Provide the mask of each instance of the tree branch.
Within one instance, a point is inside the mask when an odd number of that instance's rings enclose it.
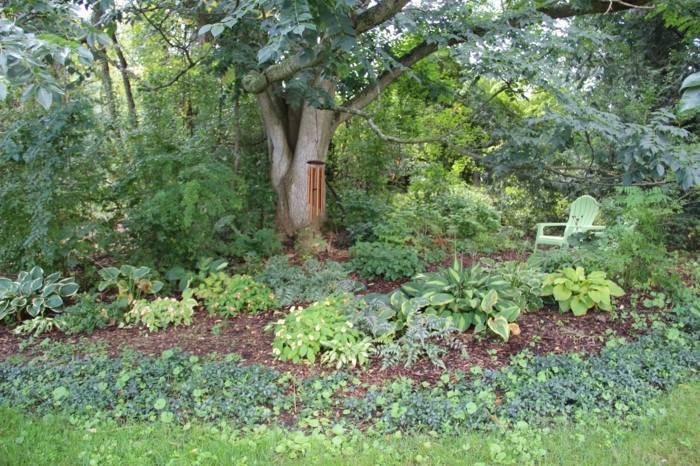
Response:
[[[646,8],[653,8],[653,6],[649,6],[650,0],[591,0],[591,5],[587,8],[576,7],[568,4],[557,5],[538,9],[537,11],[553,18],[566,18],[574,16],[607,13],[611,13],[633,9]]]
[[[318,54],[314,54],[313,58],[301,59],[298,55],[285,59],[280,63],[271,65],[262,71],[252,71],[243,78],[243,86],[246,91],[256,94],[263,92],[269,85],[289,78],[304,69],[318,65],[322,60]],[[590,14],[614,12],[644,7],[652,0],[590,0],[594,2],[588,9],[579,9],[567,4],[539,9],[539,12],[555,19]],[[357,16],[355,20],[355,32],[360,34],[384,22],[397,14],[407,4],[409,0],[384,0],[369,8]],[[383,74],[373,87],[379,87],[379,92],[401,75],[406,68],[411,66],[419,60],[438,50],[438,44],[423,42],[399,60],[402,67],[389,70]],[[368,88],[358,96],[358,101],[351,104],[357,109],[361,109],[378,96],[377,92]],[[447,42],[447,46],[454,45],[465,42],[467,37],[463,36],[454,38]],[[480,28],[471,31],[472,34],[483,35],[488,31]],[[364,101],[371,96],[368,102]]]
[[[376,82],[368,86],[356,96],[343,105],[356,111],[361,110],[379,96],[381,92],[385,89],[406,70],[423,58],[433,53],[438,50],[438,44],[434,42],[430,43],[423,41],[396,61],[400,65],[385,72],[378,78]],[[338,117],[338,124],[342,123],[351,117],[352,112],[347,112]]]
[[[345,106],[358,110],[362,109],[378,97],[380,93],[409,68],[418,61],[428,56],[438,50],[439,46],[437,42],[428,43],[424,41],[400,58],[398,62],[400,66],[389,70],[382,74],[376,82],[368,86],[356,96],[347,102]],[[602,13],[609,11],[620,11],[643,7],[651,0],[631,0],[627,1],[617,0],[591,0],[596,2],[587,10],[575,9],[569,5],[558,6],[540,9],[539,12],[555,19],[559,19],[579,15]],[[466,42],[468,36],[454,37],[447,42],[447,46],[455,45]],[[471,31],[472,34],[483,35],[489,30],[478,28]],[[351,117],[351,113],[344,113],[339,119],[340,124]]]
[[[360,116],[365,119],[368,125],[377,135],[381,139],[387,142],[391,142],[399,144],[420,144],[441,142],[446,139],[443,137],[431,137],[407,139],[397,137],[385,134],[373,120],[371,116],[367,113],[353,108],[345,107],[335,107],[329,110],[334,110],[343,114]]]
[[[354,28],[357,34],[363,33],[381,24],[396,15],[410,0],[385,0],[379,2],[373,6],[363,11],[353,18]]]

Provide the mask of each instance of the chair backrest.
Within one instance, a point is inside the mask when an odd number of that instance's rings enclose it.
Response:
[[[569,211],[569,216],[563,237],[567,237],[578,232],[582,231],[581,227],[588,227],[592,226],[599,212],[599,204],[594,198],[588,195],[583,195],[575,200],[571,205]]]

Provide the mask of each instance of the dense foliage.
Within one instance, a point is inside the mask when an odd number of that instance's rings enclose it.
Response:
[[[276,301],[273,292],[266,286],[253,280],[250,276],[244,275],[229,276],[224,272],[217,272],[204,279],[195,292],[196,296],[203,301],[209,312],[227,316],[231,316],[241,312],[256,313],[275,307]]]

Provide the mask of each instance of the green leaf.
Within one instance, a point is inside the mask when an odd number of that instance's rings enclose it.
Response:
[[[454,302],[455,298],[451,295],[446,293],[437,293],[429,298],[428,301],[430,305],[437,306],[443,306],[450,303]]]
[[[700,109],[700,87],[696,87],[685,90],[681,97],[679,105],[679,113],[683,113],[692,111]]]
[[[552,290],[552,294],[557,301],[566,301],[572,296],[572,291],[563,284],[560,284],[555,286]]]
[[[61,296],[57,295],[58,294],[53,294],[46,299],[46,306],[52,309],[60,308],[63,304],[63,300],[62,300]]]
[[[154,405],[153,405],[156,410],[162,410],[166,407],[167,403],[167,402],[164,398],[160,398],[155,401]]]
[[[517,306],[513,305],[507,308],[500,311],[497,315],[504,318],[509,322],[513,322],[520,316],[520,310]]]
[[[510,330],[508,326],[508,321],[504,317],[498,316],[497,317],[488,319],[487,324],[490,330],[497,334],[499,336],[505,341],[508,341]]]
[[[37,92],[36,97],[37,102],[47,111],[51,106],[53,98],[52,92],[43,87],[40,87]]]
[[[169,423],[173,422],[174,418],[174,414],[172,412],[168,411],[162,411],[160,414],[160,418],[161,422],[165,423]]]
[[[68,297],[72,296],[76,294],[79,288],[79,285],[75,283],[69,283],[61,286],[59,291],[60,295]]]
[[[218,37],[224,30],[225,28],[223,24],[219,23],[212,25],[210,32],[214,37]]]
[[[498,295],[496,291],[492,289],[486,294],[482,300],[480,305],[480,309],[485,312],[490,313],[493,309],[498,300]]]
[[[65,398],[69,395],[69,391],[66,387],[62,386],[58,386],[60,387],[55,388],[52,393],[54,400],[59,401],[64,398]]]
[[[680,88],[681,91],[688,88],[700,87],[700,72],[696,72],[686,77],[683,81]]]
[[[612,296],[616,297],[620,297],[624,295],[625,295],[625,293],[623,289],[613,282],[612,281],[608,281],[609,294]]]
[[[581,299],[580,297],[576,296],[570,301],[572,313],[576,316],[582,316],[586,314],[588,309],[586,305]]]

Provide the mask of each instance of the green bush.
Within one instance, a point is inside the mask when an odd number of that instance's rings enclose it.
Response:
[[[49,311],[53,314],[58,314],[63,311],[64,299],[74,296],[80,288],[73,278],[62,278],[58,271],[45,277],[42,267],[35,266],[29,271],[21,271],[15,280],[0,276],[0,320],[10,317],[18,321],[26,317],[33,318],[47,318],[46,312]]]
[[[286,317],[268,325],[267,330],[274,331],[273,354],[282,361],[290,360],[296,363],[304,361],[314,363],[320,354],[323,363],[335,364],[337,368],[348,365],[364,365],[373,349],[371,340],[357,329],[347,315],[347,308],[350,304],[351,296],[338,296],[325,299],[305,308],[292,308]]]
[[[589,309],[596,308],[607,311],[612,311],[611,297],[619,297],[624,295],[624,291],[614,282],[606,278],[605,272],[597,271],[591,272],[587,275],[582,267],[574,268],[565,268],[560,271],[546,276],[543,282],[542,291],[542,296],[552,296],[559,303],[560,311],[565,312],[571,310],[574,315],[579,316],[585,315]]]
[[[54,343],[38,345],[43,353],[29,359],[9,358],[0,362],[0,404],[43,416],[57,413],[81,421],[92,422],[96,419],[137,420],[152,422],[206,422],[220,426],[222,421],[238,426],[268,425],[273,422],[289,422],[288,412],[297,414],[296,419],[334,419],[346,425],[371,428],[379,432],[420,430],[447,433],[469,429],[492,430],[505,418],[514,423],[523,421],[533,426],[547,426],[558,420],[580,420],[583,413],[595,413],[597,417],[634,419],[636,415],[648,414],[651,401],[677,384],[695,380],[700,372],[700,354],[697,350],[700,322],[696,296],[688,296],[692,310],[687,303],[665,314],[669,322],[657,321],[650,333],[635,340],[605,347],[598,353],[583,357],[579,354],[515,355],[509,366],[495,370],[484,370],[475,366],[468,375],[457,371],[446,374],[433,384],[425,385],[406,378],[395,378],[382,384],[359,382],[353,375],[342,372],[307,377],[301,383],[272,369],[255,365],[237,365],[233,355],[222,358],[201,357],[174,350],[165,351],[159,358],[128,351],[111,358],[100,349]]]
[[[95,296],[90,294],[85,294],[80,297],[76,303],[66,308],[60,318],[59,328],[63,332],[70,335],[83,333],[88,334],[92,334],[94,330],[104,328],[112,322],[116,322],[122,316],[118,314],[116,316],[114,310],[111,306],[101,303],[96,302]]]
[[[343,264],[329,260],[324,262],[311,258],[306,261],[301,265],[291,264],[287,256],[282,255],[270,257],[261,273],[256,276],[257,280],[271,288],[281,305],[285,306],[297,303],[311,302],[320,300],[329,295],[356,291],[362,289],[362,284],[349,278],[347,269]]]
[[[138,300],[133,303],[131,310],[124,315],[124,322],[127,324],[142,324],[147,327],[149,331],[154,332],[172,325],[177,327],[181,325],[186,326],[191,325],[194,313],[194,308],[198,303],[191,295],[191,291],[186,291],[183,295],[181,301],[174,298],[158,298],[152,301],[142,300]]]
[[[191,140],[185,148],[174,150],[162,148],[146,149],[125,169],[130,176],[121,178],[116,188],[121,197],[132,199],[124,213],[123,223],[127,232],[126,243],[131,260],[167,268],[177,265],[192,266],[195,259],[204,256],[226,256],[236,253],[241,254],[240,245],[233,241],[241,235],[245,210],[246,184],[229,163],[220,160],[208,149]]]
[[[257,282],[247,275],[238,275],[230,276],[222,271],[208,276],[200,286],[196,289],[195,293],[198,298],[203,300],[208,312],[228,316],[232,316],[241,312],[256,313],[276,307],[277,303],[273,292],[265,285]]]
[[[189,288],[195,288],[201,284],[208,275],[222,271],[228,266],[228,262],[222,259],[203,258],[197,261],[196,268],[196,272],[191,271],[186,269],[181,266],[176,266],[168,270],[165,275],[166,279],[172,287],[182,292]]]
[[[358,243],[350,249],[351,266],[357,273],[366,278],[373,278],[382,277],[388,280],[395,280],[412,276],[419,271],[421,265],[416,251],[410,247],[396,244],[374,242],[370,243]]]
[[[101,237],[107,222],[95,222],[95,212],[101,212],[106,192],[106,179],[110,176],[107,168],[114,160],[112,155],[105,147],[110,139],[99,125],[93,108],[94,100],[83,96],[78,92],[71,92],[71,98],[47,111],[31,106],[3,105],[0,111],[0,257],[0,270],[18,270],[40,265],[49,270],[59,270],[75,266],[80,259],[95,253],[95,237]]]

